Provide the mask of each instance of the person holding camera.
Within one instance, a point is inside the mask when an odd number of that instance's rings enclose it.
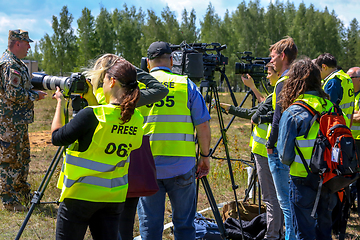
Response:
[[[128,187],[128,177],[129,156],[131,151],[140,147],[143,135],[143,118],[136,108],[136,104],[140,96],[140,92],[136,78],[136,70],[126,59],[117,59],[107,70],[103,76],[103,92],[107,105],[90,106],[82,110],[68,123],[64,125],[64,111],[65,105],[63,95],[58,87],[53,97],[57,100],[56,110],[51,128],[53,144],[57,146],[70,146],[66,151],[66,156],[62,170],[60,174],[58,185],[62,190],[60,198],[60,205],[58,210],[56,232],[56,239],[83,239],[88,225],[94,239],[117,239],[120,217],[123,209]]]
[[[18,29],[9,31],[8,44],[8,48],[3,54],[0,60],[1,83],[0,92],[0,120],[1,124],[0,137],[1,142],[0,147],[1,156],[0,163],[0,193],[2,204],[6,210],[15,211],[27,211],[27,209],[22,203],[27,204],[31,199],[31,188],[29,183],[27,183],[27,177],[29,172],[30,154],[30,146],[28,132],[28,125],[34,121],[34,101],[41,100],[46,96],[46,92],[32,90],[31,80],[27,66],[20,60],[27,56],[27,52],[30,48],[30,42],[32,42],[27,31]]]
[[[266,205],[266,215],[267,229],[264,239],[281,239],[281,235],[283,234],[283,225],[284,221],[283,214],[277,199],[275,187],[269,167],[265,143],[266,143],[267,129],[272,120],[273,107],[272,106],[272,94],[271,94],[263,100],[264,98],[256,86],[251,76],[248,73],[246,78],[242,76],[243,83],[253,91],[260,103],[256,106],[250,109],[240,107],[236,107],[229,104],[220,103],[220,106],[225,109],[225,111],[236,116],[247,119],[251,119],[251,121],[254,125],[249,145],[252,147],[251,151],[254,156],[258,177],[261,189],[262,197]],[[267,63],[268,71],[267,78],[271,86],[274,86],[279,78],[279,74],[275,71],[272,63]]]
[[[195,239],[194,221],[196,209],[196,196],[195,175],[199,178],[208,175],[210,168],[210,143],[211,137],[209,123],[210,116],[203,98],[195,84],[185,76],[174,74],[170,71],[173,65],[172,50],[167,42],[153,42],[148,49],[148,66],[151,75],[169,88],[168,96],[157,103],[141,107],[141,112],[145,119],[144,134],[149,135],[151,148],[154,157],[157,174],[157,181],[160,189],[155,195],[139,198],[138,211],[141,239],[146,240],[162,240],[165,205],[165,196],[167,192],[171,203],[175,239]],[[200,149],[200,158],[196,167],[194,132],[195,127]]]
[[[278,148],[280,158],[283,163],[290,166],[290,201],[296,235],[296,239],[303,240],[319,239],[323,240],[332,239],[331,231],[332,225],[332,211],[336,204],[336,194],[322,188],[319,203],[316,210],[316,218],[311,216],[317,193],[318,181],[307,178],[308,174],[297,150],[295,152],[295,145],[297,145],[306,161],[310,161],[309,157],[313,151],[313,147],[309,147],[309,143],[314,142],[317,136],[319,129],[319,125],[316,121],[311,127],[310,125],[313,117],[305,107],[293,104],[295,102],[299,100],[305,102],[318,112],[322,112],[329,111],[333,104],[321,86],[321,77],[319,68],[310,59],[306,58],[296,61],[291,67],[288,74],[289,77],[285,83],[281,92],[281,98],[280,102],[283,113],[280,122],[281,128],[279,129]],[[301,140],[303,144],[296,144]],[[308,136],[304,138],[305,133]]]
[[[91,83],[88,81],[89,91],[83,95],[86,100],[87,99],[90,105],[106,104],[103,89],[103,77],[108,69],[113,65],[113,63],[122,58],[114,54],[105,54],[97,59],[92,68],[85,71],[86,78],[91,79]],[[148,73],[134,66],[137,72],[137,78],[138,82],[147,87],[140,90],[140,98],[136,105],[138,107],[154,103],[163,99],[168,94],[169,90],[161,83]],[[119,232],[121,240],[133,240],[133,230],[136,212],[136,208],[138,203],[139,197],[127,197],[125,202],[124,209],[120,217]],[[95,85],[93,88],[92,83]]]

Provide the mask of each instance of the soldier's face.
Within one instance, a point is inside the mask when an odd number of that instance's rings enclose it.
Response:
[[[21,59],[26,57],[28,53],[29,48],[30,50],[30,46],[29,42],[22,40],[17,42],[18,46],[18,55],[20,56],[16,56]]]

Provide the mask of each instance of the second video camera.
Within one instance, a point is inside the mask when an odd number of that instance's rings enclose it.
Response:
[[[239,57],[239,59],[243,59],[249,63],[237,62],[235,64],[235,74],[250,74],[253,79],[254,79],[255,83],[260,82],[261,78],[266,77],[267,73],[267,67],[264,66],[270,61],[270,57],[264,58],[255,57],[251,56],[253,52],[244,52],[240,54],[247,55],[245,56]]]
[[[88,89],[88,84],[87,84],[85,76],[80,73],[72,73],[70,77],[66,77],[50,76],[44,73],[34,72],[33,74],[33,78],[31,79],[31,83],[34,87],[34,89],[41,90],[56,90],[57,85],[63,92],[64,97],[69,98],[72,93],[76,93],[80,94],[83,93],[87,93]]]

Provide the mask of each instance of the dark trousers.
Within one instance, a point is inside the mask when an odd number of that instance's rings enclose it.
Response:
[[[65,199],[60,205],[58,211],[56,229],[56,240],[82,240],[86,232],[88,225],[94,240],[103,240],[116,239],[118,235],[118,228],[120,220],[120,215],[124,207],[124,203],[116,203],[94,202],[85,201],[73,199]]]
[[[134,198],[126,198],[126,199],[123,212],[121,213],[119,227],[120,236],[120,240],[133,240],[133,230],[137,205],[139,200],[139,196]]]
[[[296,236],[298,240],[332,240],[331,234],[332,220],[331,215],[336,203],[337,196],[326,191],[326,189],[322,189],[318,206],[316,212],[316,219],[310,216],[311,215],[316,197],[317,191],[301,182],[303,178],[291,176],[290,185],[290,190],[291,212],[293,216]]]

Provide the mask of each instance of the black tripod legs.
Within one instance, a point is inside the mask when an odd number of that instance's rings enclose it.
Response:
[[[211,190],[210,186],[206,177],[206,176],[200,179],[204,187],[204,189],[211,207],[213,213],[221,235],[222,239],[229,239],[221,217],[215,200]]]
[[[25,228],[27,223],[29,220],[35,208],[36,204],[39,204],[42,197],[43,197],[44,193],[45,190],[49,183],[51,178],[54,173],[59,162],[62,157],[62,154],[65,149],[65,147],[59,147],[41,183],[37,191],[34,192],[34,195],[31,201],[31,206],[21,227],[15,239],[16,240],[20,239],[21,235]]]

